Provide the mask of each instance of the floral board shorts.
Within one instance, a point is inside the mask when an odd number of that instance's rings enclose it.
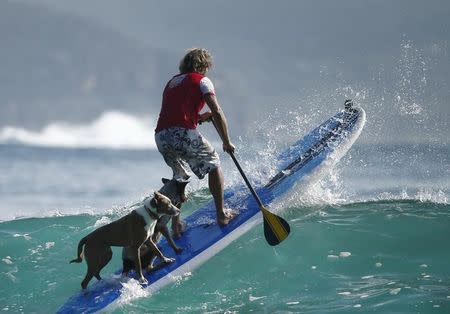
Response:
[[[197,129],[189,129],[178,127],[174,127],[162,130],[155,134],[155,139],[158,150],[162,154],[165,161],[173,170],[173,178],[180,180],[187,180],[191,173],[188,168],[189,167],[196,176],[201,179],[212,170],[220,166],[220,162],[218,154],[208,141],[199,133]]]

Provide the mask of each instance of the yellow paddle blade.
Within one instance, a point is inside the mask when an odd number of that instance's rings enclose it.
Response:
[[[264,223],[264,231],[265,237],[268,243],[273,246],[277,245],[283,241],[288,236],[290,231],[290,227],[288,223],[282,218],[272,213],[266,208],[263,206],[261,206],[260,209],[263,215]]]

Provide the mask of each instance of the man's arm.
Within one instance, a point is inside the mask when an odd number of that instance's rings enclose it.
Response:
[[[228,127],[227,123],[226,118],[221,108],[218,103],[216,96],[213,94],[208,94],[204,96],[204,98],[206,103],[211,111],[213,122],[223,142],[223,147],[224,151],[229,153],[233,153],[235,149],[234,145],[231,143],[228,132]]]

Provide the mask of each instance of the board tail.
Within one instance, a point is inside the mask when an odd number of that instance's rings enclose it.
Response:
[[[78,245],[77,256],[77,258],[70,261],[70,263],[81,263],[83,259],[83,247],[87,240],[85,236],[84,238],[81,239]]]

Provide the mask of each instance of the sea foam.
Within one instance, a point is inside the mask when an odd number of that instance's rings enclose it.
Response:
[[[93,121],[83,124],[76,124],[56,121],[51,123],[39,130],[35,131],[19,127],[8,126],[0,129],[0,144],[12,143],[35,146],[46,147],[77,148],[99,148],[122,149],[155,149],[156,147],[154,140],[154,120],[151,116],[143,117],[138,117],[125,113],[117,111],[108,111],[103,113]]]

